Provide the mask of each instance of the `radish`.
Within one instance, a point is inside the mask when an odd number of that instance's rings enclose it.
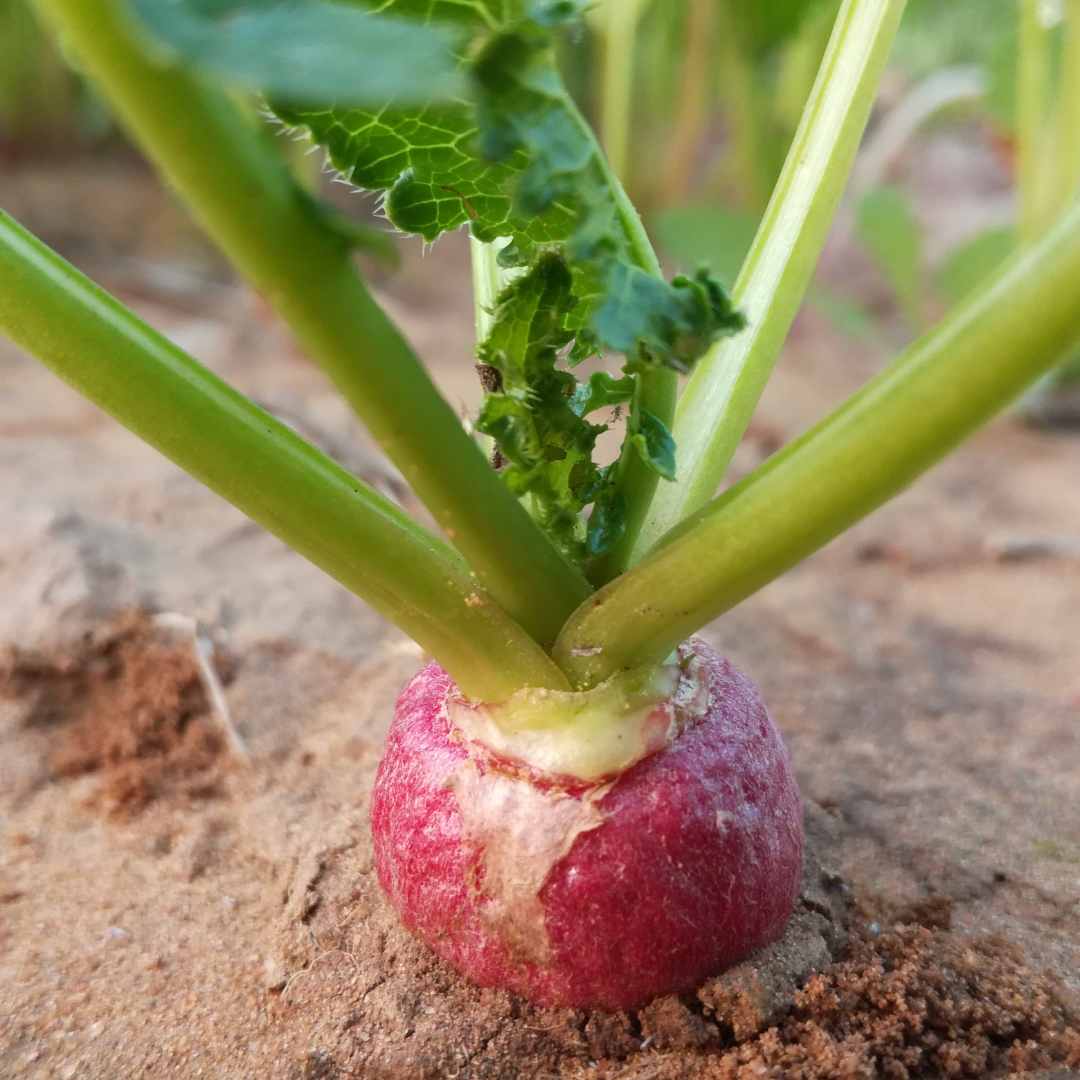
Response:
[[[379,881],[408,929],[480,985],[508,988],[540,1004],[579,1008],[630,1009],[657,995],[688,992],[745,954],[781,936],[802,882],[802,810],[788,750],[749,678],[698,639],[682,679],[684,701],[659,703],[645,716],[645,727],[659,720],[663,739],[627,770],[586,781],[499,756],[474,740],[452,719],[463,700],[452,680],[433,660],[413,679],[399,700],[372,797],[371,816]]]
[[[435,659],[402,695],[371,808],[380,879],[406,926],[481,984],[511,988],[541,1003],[616,1008],[684,990],[782,933],[800,884],[801,812],[788,751],[749,681],[692,635],[898,492],[1071,352],[1080,338],[1080,203],[1076,205],[835,413],[720,495],[716,494],[806,290],[845,185],[904,6],[904,0],[845,0],[770,206],[731,297],[706,269],[666,280],[643,223],[557,70],[559,34],[578,20],[592,0],[386,0],[362,2],[227,0],[38,0],[37,7],[91,82],[251,284],[265,295],[355,410],[442,530],[428,528],[224,383],[0,212],[0,329],[86,396],[391,619]],[[428,241],[463,224],[471,230],[483,404],[468,430],[365,284],[351,251],[386,252],[387,235],[349,222],[297,184],[236,100],[254,88],[281,122],[306,133],[354,185],[381,193],[391,223]],[[617,460],[601,465],[593,452],[612,410],[626,422]],[[602,355],[585,381],[577,365]]]

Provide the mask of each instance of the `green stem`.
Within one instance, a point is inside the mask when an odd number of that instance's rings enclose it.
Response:
[[[984,289],[956,309],[836,412],[669,534],[655,553],[585,603],[568,622],[556,645],[554,657],[576,687],[590,687],[618,670],[660,660],[691,633],[768,583],[903,489],[1067,355],[1080,339],[1080,202],[1034,247],[1013,258]]]
[[[0,329],[103,410],[379,610],[439,660],[469,696],[499,702],[525,685],[564,688],[567,684],[546,654],[472,579],[456,553],[385,498],[338,466],[191,358],[0,212]]]
[[[483,242],[470,235],[470,250],[473,286],[477,346],[481,345],[489,336],[493,323],[493,314],[498,296],[503,286],[501,272],[496,260],[497,250],[494,245]]]
[[[224,95],[177,68],[155,61],[113,0],[37,0],[67,46],[172,185],[185,197],[199,220],[249,280],[281,314],[308,352],[321,364],[472,567],[485,589],[540,642],[551,642],[569,611],[589,593],[588,584],[552,545],[490,467],[403,338],[374,301],[355,268],[346,244],[322,219],[316,206],[299,192],[286,171]]]
[[[733,299],[749,320],[746,331],[718,343],[698,365],[678,404],[673,434],[678,448],[678,478],[660,488],[630,560],[635,563],[665,532],[713,498],[757,404],[809,284],[844,189],[905,4],[905,0],[846,0],[839,14],[831,40],[776,189],[735,288]]]

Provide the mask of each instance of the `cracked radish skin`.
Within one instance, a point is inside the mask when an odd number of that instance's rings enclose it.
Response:
[[[540,1005],[614,1009],[636,1007],[654,996],[692,991],[709,977],[782,935],[797,897],[802,871],[802,810],[788,749],[750,680],[701,641],[681,649],[675,691],[640,720],[642,758],[616,775],[585,780],[545,770],[491,751],[454,720],[470,714],[449,676],[432,661],[408,685],[399,700],[375,786],[371,812],[378,878],[407,929],[479,985],[509,989]]]

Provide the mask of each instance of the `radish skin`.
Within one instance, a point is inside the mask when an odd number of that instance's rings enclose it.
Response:
[[[617,776],[592,784],[499,759],[456,728],[450,716],[457,689],[442,668],[432,661],[410,682],[400,697],[374,788],[371,813],[378,880],[408,930],[479,985],[509,989],[543,1006],[615,1009],[635,1007],[658,995],[690,992],[711,976],[783,934],[801,885],[803,840],[801,803],[787,746],[750,680],[704,642],[690,643],[708,690],[707,704],[664,747]]]

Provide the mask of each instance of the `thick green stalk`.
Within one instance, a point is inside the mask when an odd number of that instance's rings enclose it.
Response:
[[[776,189],[735,288],[733,299],[749,320],[746,331],[718,343],[699,364],[679,402],[673,432],[678,449],[678,478],[659,489],[647,522],[637,541],[631,563],[638,560],[665,532],[711,499],[749,422],[810,281],[845,186],[905,4],[905,0],[846,0],[839,14],[830,44]]]
[[[0,212],[0,329],[98,406],[391,619],[444,665],[466,693],[481,700],[501,701],[526,684],[559,689],[567,684],[545,653],[473,580],[455,552],[384,497],[362,483],[192,359]]]
[[[38,0],[39,6],[59,32],[65,44],[172,185],[184,196],[199,220],[248,279],[281,314],[309,353],[322,365],[472,567],[481,583],[538,641],[551,642],[568,612],[590,592],[584,578],[563,558],[493,472],[398,331],[374,301],[357,272],[346,245],[321,218],[313,203],[299,192],[285,169],[222,93],[150,55],[114,0]]]
[[[758,590],[904,488],[1066,356],[1080,339],[1080,202],[1036,245],[1015,257],[983,290],[956,309],[836,412],[673,531],[647,559],[595,595],[575,613],[560,636],[553,655],[576,687],[590,687],[618,670],[660,660],[695,630]]]

